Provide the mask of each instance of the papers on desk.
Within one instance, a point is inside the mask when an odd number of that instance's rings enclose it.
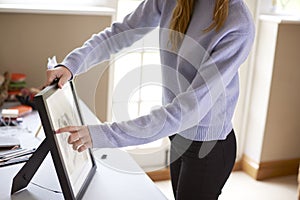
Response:
[[[17,164],[21,163],[26,162],[29,160],[30,156],[22,156],[24,157],[16,158],[3,162],[0,162],[0,168],[3,167],[4,167]]]
[[[20,147],[20,143],[19,139],[12,137],[0,136],[0,150],[5,149],[11,149],[15,147]],[[1,155],[1,151],[0,153]]]
[[[0,167],[8,166],[11,165],[23,162],[26,162],[35,150],[36,149],[25,149],[19,148],[20,144],[13,140],[11,140],[15,138],[13,138],[10,140],[5,137],[0,137]],[[6,141],[7,143],[4,142]]]

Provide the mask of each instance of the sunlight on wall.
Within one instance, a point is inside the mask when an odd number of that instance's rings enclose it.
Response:
[[[298,0],[273,0],[273,7],[274,5],[276,6],[276,10],[275,12],[279,13],[288,14],[292,14],[299,15],[300,11],[300,1]]]
[[[290,0],[290,1],[286,6],[285,11],[288,12],[295,14],[298,14],[299,16],[300,10],[300,1],[298,0]],[[278,0],[281,1],[285,1],[283,0]]]

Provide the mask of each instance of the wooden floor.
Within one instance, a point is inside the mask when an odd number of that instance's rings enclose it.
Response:
[[[223,189],[222,193],[220,196],[219,200],[254,200],[252,199],[259,200],[297,200],[297,175],[288,176],[268,179],[263,181],[257,181],[245,173],[241,171],[237,171],[232,173],[226,184]],[[156,184],[166,196],[170,200],[174,200],[170,181],[158,181],[160,182],[155,182]]]

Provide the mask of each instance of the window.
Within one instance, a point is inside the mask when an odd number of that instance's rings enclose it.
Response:
[[[136,43],[139,48],[137,49],[130,50],[115,56],[114,63],[113,78],[112,111],[113,109],[112,118],[113,121],[120,121],[132,119],[149,113],[154,108],[161,105],[162,94],[161,79],[160,62],[159,49],[149,48],[144,44],[149,44],[150,39],[151,43],[158,42],[158,31],[154,31]],[[161,168],[165,166],[169,147],[169,141],[167,137],[148,144],[125,148],[145,171],[152,170]],[[120,21],[131,11],[135,9],[142,0],[118,0],[117,20]],[[117,84],[123,84],[124,78],[126,83],[126,77],[134,77],[134,80],[129,80],[135,82],[135,87],[122,92],[130,93],[127,98],[118,98],[118,94],[114,95],[114,93],[119,85]],[[152,82],[148,80],[149,76],[148,72],[149,66],[159,81]],[[157,37],[156,42],[151,38]]]

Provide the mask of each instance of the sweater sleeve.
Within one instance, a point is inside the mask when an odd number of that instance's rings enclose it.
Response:
[[[110,58],[111,54],[118,52],[124,48],[130,46],[136,41],[142,38],[146,34],[158,26],[160,19],[160,15],[161,0],[145,0],[131,13],[124,18],[122,22],[117,22],[113,23],[110,27],[104,30],[97,34],[95,34],[80,47],[74,50],[68,54],[61,64],[65,66],[72,72],[73,76],[81,73],[85,72],[95,65]]]
[[[197,60],[201,57],[194,54],[197,52],[197,44],[192,44],[186,43],[186,49],[183,48],[183,52],[186,52],[185,56],[193,66],[199,65],[198,72],[189,86],[185,91],[176,96],[171,103],[152,111],[147,115],[132,120],[121,122],[115,122],[111,124],[91,125],[89,127],[94,147],[121,147],[133,145],[137,145],[151,142],[156,140],[188,129],[197,125],[213,107],[216,109],[227,109],[216,106],[217,102],[221,106],[227,106],[222,104],[222,98],[226,98],[225,88],[237,74],[239,66],[245,61],[250,51],[255,33],[250,31],[249,33],[234,33],[228,34],[221,39],[206,59]],[[215,123],[220,123],[217,119]],[[217,118],[223,116],[216,116]]]

